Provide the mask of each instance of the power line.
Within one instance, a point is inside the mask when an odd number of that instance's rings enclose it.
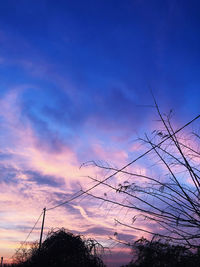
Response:
[[[31,234],[35,228],[43,213],[43,211],[42,211],[34,225],[31,229],[26,238],[19,248],[17,250],[10,258],[10,259],[14,257],[18,252],[19,250],[20,252],[20,250],[26,242]]]
[[[46,211],[49,211],[59,207],[70,202],[74,200],[82,195],[83,195],[83,191],[80,190],[74,194],[73,197],[72,197],[68,200],[59,204],[56,205],[50,208],[46,209]],[[76,194],[79,193],[78,195]]]
[[[153,150],[157,147],[159,146],[176,134],[192,123],[196,120],[200,118],[200,114],[193,119],[177,130],[173,133],[174,134],[169,135],[156,145],[157,146],[152,147],[148,150],[139,156],[135,159],[130,162],[122,167],[122,168],[118,170],[104,179],[105,180],[100,181],[96,184],[85,191],[79,191],[75,194],[74,194],[76,196],[74,196],[68,200],[65,201],[52,207],[48,209],[47,210],[47,211],[52,210],[63,205],[68,203],[83,195],[87,193],[101,184],[105,183],[105,181],[106,181],[112,177],[125,169],[129,166],[136,162],[137,161],[142,158]],[[80,194],[76,195],[78,193]]]

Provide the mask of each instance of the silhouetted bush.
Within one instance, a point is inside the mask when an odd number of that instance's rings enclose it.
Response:
[[[200,266],[200,256],[199,251],[193,252],[185,247],[180,245],[172,245],[166,242],[164,243],[159,240],[157,241],[149,241],[144,238],[137,240],[133,245],[133,259],[126,267],[164,267],[195,267]]]
[[[25,253],[27,258],[24,261],[24,256],[20,255],[20,251],[16,257],[19,262],[12,267],[46,267],[44,266],[53,267],[71,267],[69,266],[78,267],[101,267],[105,266],[103,262],[99,256],[99,249],[102,248],[99,243],[92,239],[84,240],[78,235],[73,235],[72,233],[66,232],[66,230],[62,228],[57,231],[51,231],[48,235],[46,239],[42,244],[41,249],[39,249],[38,245],[35,245]],[[20,256],[23,260],[20,263]]]

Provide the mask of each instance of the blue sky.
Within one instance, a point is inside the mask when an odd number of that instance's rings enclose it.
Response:
[[[175,124],[184,124],[199,113],[200,83],[200,36],[199,1],[140,0],[74,1],[40,1],[26,0],[14,1],[9,0],[1,2],[0,11],[0,102],[1,106],[0,117],[0,165],[2,189],[4,193],[1,200],[2,228],[12,222],[19,225],[19,217],[24,216],[24,227],[30,227],[34,219],[16,207],[9,192],[14,192],[13,199],[22,198],[20,203],[24,203],[28,194],[32,191],[33,198],[28,200],[24,210],[30,210],[37,218],[37,210],[43,208],[43,201],[58,202],[78,189],[77,183],[83,183],[88,171],[77,171],[83,162],[94,159],[107,161],[120,166],[129,161],[142,150],[134,148],[133,140],[144,133],[152,131],[155,126],[156,112],[153,107],[152,90],[162,111],[167,112],[173,108],[175,116]],[[103,210],[96,224],[84,214],[92,214],[93,205],[76,203],[76,208],[70,208],[72,218],[78,222],[74,231],[91,234],[97,229],[99,235],[99,222],[103,220]],[[7,255],[11,255],[15,247],[8,242],[10,234],[6,232],[0,237]],[[13,226],[14,242],[23,240],[24,234]],[[113,232],[110,217],[103,233],[107,234],[109,228]],[[78,223],[82,219],[86,220],[85,227],[80,229]],[[57,222],[52,219],[50,224],[63,226],[63,221]],[[4,212],[9,205],[11,210],[9,214]],[[145,168],[144,163],[139,167]],[[89,220],[92,226],[88,227]],[[90,233],[90,228],[95,230]]]
[[[61,1],[56,5],[54,1],[44,1],[40,2],[22,1],[18,3],[14,1],[8,1],[1,6],[1,55],[6,61],[1,67],[2,87],[12,84],[32,83],[41,87],[46,101],[49,100],[48,91],[58,92],[64,90],[66,99],[68,91],[73,91],[73,100],[78,105],[83,105],[86,114],[98,112],[99,106],[96,98],[101,99],[106,106],[106,100],[110,97],[111,112],[116,114],[118,109],[115,104],[119,104],[113,96],[112,91],[117,89],[123,96],[131,101],[133,106],[137,104],[152,104],[149,88],[153,89],[155,94],[160,102],[174,108],[179,101],[178,111],[187,112],[181,107],[181,103],[191,106],[188,95],[195,101],[198,92],[199,46],[199,32],[198,1],[180,1],[123,1],[72,1]],[[12,74],[12,82],[10,78]]]

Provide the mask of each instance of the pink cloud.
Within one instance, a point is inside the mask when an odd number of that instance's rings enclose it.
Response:
[[[12,168],[16,171],[15,176],[15,182],[12,183],[2,182],[0,189],[0,197],[2,220],[4,226],[9,224],[12,230],[5,230],[1,233],[0,237],[3,241],[6,256],[10,256],[14,253],[14,249],[18,247],[20,241],[24,240],[42,210],[45,206],[48,208],[69,198],[69,196],[80,189],[79,183],[86,190],[96,183],[87,178],[88,175],[102,179],[108,176],[108,172],[91,166],[80,168],[81,163],[76,152],[76,142],[73,148],[63,144],[62,149],[55,153],[37,145],[41,142],[28,120],[25,124],[20,121],[21,106],[18,97],[23,90],[26,90],[26,85],[12,90],[2,99],[0,103],[3,108],[0,112],[0,115],[3,119],[2,131],[5,135],[6,141],[2,143],[1,153],[9,154],[11,158],[5,158],[2,165],[7,168]],[[99,201],[89,197],[80,197],[71,204],[62,206],[54,210],[47,212],[45,223],[45,234],[50,228],[65,227],[70,231],[78,233],[82,233],[87,232],[88,237],[98,238],[104,244],[108,244],[108,234],[88,232],[90,228],[100,227],[103,229],[108,229],[112,232],[125,233],[136,238],[142,235],[138,232],[115,224],[114,218],[125,220],[128,224],[138,212],[134,211],[128,212],[126,208],[122,209],[118,206],[114,206],[108,203]],[[132,146],[128,152],[124,149],[105,144],[96,138],[95,140],[91,140],[90,146],[92,151],[92,155],[101,160],[107,159],[112,165],[121,167],[130,161],[130,154],[132,159],[134,155],[141,148]],[[26,171],[31,171],[38,172],[41,176],[50,175],[58,184],[62,178],[64,183],[58,187],[54,187],[48,184],[42,184],[30,178]],[[99,196],[104,196],[105,193],[114,200],[123,201],[124,196],[113,191],[103,185],[101,185],[92,190],[92,193]],[[147,171],[142,163],[127,168],[135,173],[146,174]],[[115,186],[125,181],[128,177],[122,174],[118,174],[108,182],[113,182]],[[33,233],[30,240],[34,240],[39,238],[39,231],[40,223],[37,228]],[[27,227],[22,231],[16,228],[23,223]],[[134,226],[139,226],[142,222],[138,220]],[[144,225],[145,229],[149,229],[149,225]],[[11,236],[13,240],[7,241]]]

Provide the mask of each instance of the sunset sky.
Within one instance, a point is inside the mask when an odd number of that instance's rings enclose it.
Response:
[[[157,0],[97,0],[90,1],[14,0],[7,0],[0,3],[0,222],[0,256],[4,256],[5,261],[14,254],[15,250],[26,237],[44,207],[49,208],[66,200],[82,188],[87,189],[94,185],[93,181],[87,178],[88,175],[95,177],[105,177],[105,173],[90,165],[80,168],[81,164],[88,161],[108,162],[114,166],[121,167],[145,151],[135,139],[154,130],[157,125],[157,114],[153,107],[152,90],[162,112],[174,111],[174,125],[181,125],[198,115],[200,98],[200,20],[199,15],[200,5],[199,1]],[[63,227],[74,233],[79,233],[96,239],[111,248],[118,256],[106,258],[106,263],[117,266],[130,260],[127,249],[123,250],[117,246],[112,249],[113,243],[108,237],[118,232],[120,240],[132,241],[140,237],[140,233],[115,225],[115,218],[127,216],[126,211],[108,205],[88,196],[83,196],[71,202],[46,213],[45,234],[52,228]],[[40,222],[27,241],[39,240]],[[135,170],[146,173],[145,159],[134,165]],[[107,192],[100,185],[93,192],[100,196]]]

